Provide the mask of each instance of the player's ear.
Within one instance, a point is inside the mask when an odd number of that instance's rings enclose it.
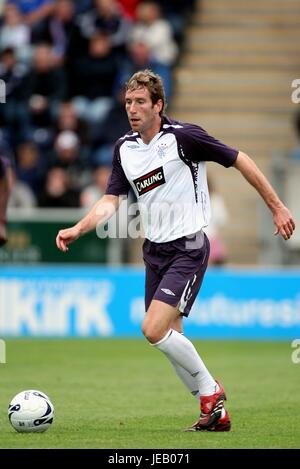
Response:
[[[159,115],[161,112],[163,107],[163,103],[162,99],[159,99],[155,105],[156,108]]]

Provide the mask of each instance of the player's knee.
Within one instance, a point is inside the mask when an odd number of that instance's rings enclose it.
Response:
[[[155,324],[150,322],[145,319],[142,324],[142,330],[143,334],[150,343],[153,344],[157,342],[162,338],[164,334],[160,330]]]
[[[142,331],[143,334],[148,341],[151,342],[152,336],[152,328],[150,324],[149,325],[149,321],[145,320],[144,320],[141,327]]]

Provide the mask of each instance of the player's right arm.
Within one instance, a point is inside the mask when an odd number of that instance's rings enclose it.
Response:
[[[117,211],[122,200],[122,197],[110,194],[106,194],[95,204],[88,214],[72,227],[65,229],[59,231],[56,240],[56,244],[59,249],[64,252],[68,252],[68,245],[77,240],[81,236],[95,229],[100,224],[104,223]]]
[[[64,252],[68,251],[68,245],[77,240],[81,236],[95,229],[99,225],[104,224],[118,209],[124,197],[126,197],[130,188],[130,184],[124,172],[121,162],[119,150],[120,145],[124,142],[124,138],[118,141],[114,148],[112,164],[112,173],[106,189],[106,193],[94,206],[86,216],[71,228],[60,230],[56,238],[56,244],[59,249]]]

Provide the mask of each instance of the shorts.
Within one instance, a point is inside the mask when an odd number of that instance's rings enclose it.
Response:
[[[180,313],[184,316],[188,316],[191,308],[201,287],[208,262],[210,248],[208,239],[205,233],[202,230],[192,237],[185,236],[169,242],[161,243],[152,242],[146,239],[143,246],[143,254],[146,270],[145,293],[145,307],[147,311],[153,299],[161,301],[177,308]]]

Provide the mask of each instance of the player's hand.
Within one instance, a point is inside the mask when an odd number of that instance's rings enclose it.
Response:
[[[292,236],[293,232],[295,229],[295,223],[289,210],[284,206],[282,206],[273,213],[273,220],[276,227],[276,231],[273,233],[276,235],[281,234],[284,239],[287,240]]]
[[[63,252],[67,252],[68,250],[68,245],[73,242],[77,240],[80,236],[80,232],[78,227],[77,226],[73,226],[73,227],[65,229],[59,231],[56,238],[56,244],[58,248],[59,249]]]

